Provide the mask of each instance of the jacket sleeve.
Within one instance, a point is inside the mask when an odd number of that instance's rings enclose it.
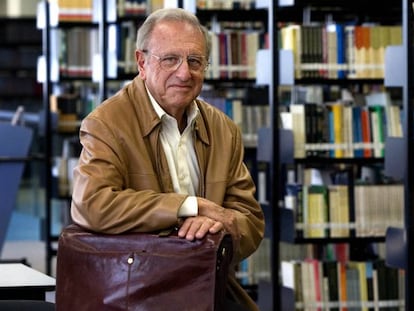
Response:
[[[249,171],[244,162],[244,150],[240,131],[237,130],[235,138],[234,151],[232,154],[229,177],[226,193],[223,204],[224,207],[232,209],[236,211],[237,220],[240,233],[240,244],[239,248],[234,255],[234,259],[236,262],[248,257],[257,249],[264,236],[264,230],[265,224],[263,212],[255,197],[256,188]]]
[[[241,131],[239,127],[230,119],[224,114],[211,106],[201,101],[199,103],[200,110],[205,120],[209,120],[209,124],[215,126],[205,126],[206,132],[199,131],[199,136],[206,143],[196,146],[201,163],[205,163],[204,167],[201,165],[205,181],[205,196],[206,198],[227,209],[231,209],[233,214],[237,221],[238,233],[237,239],[239,243],[235,243],[234,261],[238,262],[252,254],[258,247],[264,236],[264,229],[265,223],[262,209],[255,197],[256,188],[250,173],[244,161],[244,149]]]
[[[78,224],[95,231],[110,233],[119,233],[127,231],[152,232],[167,229],[177,224],[177,211],[187,196],[174,193],[161,193],[159,180],[153,168],[148,152],[141,146],[135,146],[136,151],[140,153],[139,161],[135,159],[131,160],[127,150],[134,148],[126,145],[134,145],[125,141],[120,141],[120,136],[114,134],[113,126],[109,127],[105,122],[92,116],[85,119],[82,124],[80,132],[80,140],[83,147],[78,164],[73,173],[74,181],[71,210],[73,221]]]

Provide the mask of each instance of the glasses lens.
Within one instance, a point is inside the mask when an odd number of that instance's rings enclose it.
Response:
[[[204,70],[205,64],[204,60],[202,57],[198,56],[188,56],[187,61],[190,69],[194,71],[200,71]]]
[[[162,57],[159,59],[161,68],[168,71],[169,70],[176,70],[182,62],[182,58],[180,56],[176,56],[173,55],[169,56]]]
[[[178,69],[183,61],[183,56],[174,55],[158,56],[151,53],[151,57],[152,56],[157,59],[161,68],[166,71],[174,71]],[[195,55],[188,55],[187,60],[188,66],[190,70],[196,72],[200,72],[206,70],[208,65],[206,61],[203,56]]]

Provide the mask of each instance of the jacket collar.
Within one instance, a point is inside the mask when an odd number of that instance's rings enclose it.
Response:
[[[135,108],[138,116],[149,116],[141,119],[141,123],[142,131],[144,137],[150,135],[157,127],[161,126],[161,121],[158,115],[154,109],[151,102],[144,83],[142,79],[137,76],[132,80],[130,91],[128,91],[129,95],[131,99],[135,104]],[[205,145],[210,145],[209,137],[208,137],[206,125],[204,118],[205,114],[205,107],[206,103],[196,98],[195,102],[201,112],[196,116],[194,123],[194,128],[196,137],[202,141]]]

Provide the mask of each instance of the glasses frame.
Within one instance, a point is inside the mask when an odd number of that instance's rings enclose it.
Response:
[[[160,56],[153,53],[148,50],[145,49],[141,51],[144,52],[142,53],[148,54],[156,59],[157,59],[159,65],[161,69],[167,72],[172,72],[178,70],[180,66],[181,66],[184,60],[185,57],[186,59],[188,66],[188,67],[191,72],[200,73],[206,72],[210,64],[204,55],[186,55],[188,56],[184,57],[185,56],[172,54],[170,55]],[[200,70],[193,70],[189,64],[189,58],[191,58],[192,57],[197,57],[197,58],[201,57],[205,63],[203,68]],[[161,65],[163,60],[172,56],[176,57],[180,60],[179,61],[174,67],[170,68],[166,68]]]

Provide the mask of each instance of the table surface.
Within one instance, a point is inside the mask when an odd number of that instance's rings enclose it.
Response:
[[[5,264],[0,264],[0,288],[32,287],[45,288],[51,290],[55,289],[56,282],[55,278],[54,278],[21,263],[7,263]]]

